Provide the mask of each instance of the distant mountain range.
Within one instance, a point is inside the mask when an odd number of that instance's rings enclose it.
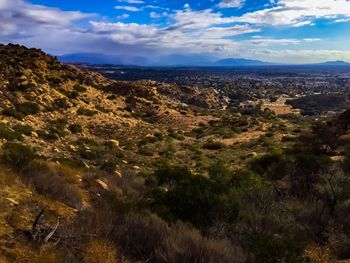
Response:
[[[216,61],[213,65],[218,66],[259,66],[270,65],[274,65],[271,63],[265,62],[258,60],[240,59],[230,58],[226,58],[228,59],[224,59]]]
[[[329,61],[327,62],[315,64],[318,65],[333,66],[350,66],[350,63],[343,61]]]
[[[179,54],[161,57],[153,61],[150,61],[143,57],[136,57],[120,58],[116,56],[112,56],[108,55],[91,53],[76,53],[74,54],[69,54],[58,57],[60,61],[66,63],[78,63],[101,64],[124,65],[151,66],[196,66],[219,67],[230,67],[253,66],[263,66],[284,65],[288,64],[281,64],[266,62],[258,60],[253,60],[241,58],[229,58],[217,60],[210,57],[203,57],[199,55],[193,55],[187,56]],[[309,64],[304,65],[325,66],[350,66],[350,63],[343,61],[328,61],[328,62]]]

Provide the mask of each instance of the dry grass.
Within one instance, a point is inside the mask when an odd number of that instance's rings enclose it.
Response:
[[[117,257],[117,252],[115,248],[110,242],[103,240],[90,240],[90,241],[86,247],[86,253],[84,257],[84,263],[116,263],[118,262]]]
[[[83,204],[84,197],[83,193],[78,184],[79,183],[78,179],[77,172],[69,168],[64,166],[41,161],[34,161],[21,173],[24,181],[28,184],[32,185],[38,193],[46,195],[54,199],[62,202],[68,205],[77,209],[82,208]]]
[[[305,249],[304,254],[304,258],[308,261],[306,262],[315,263],[325,263],[332,262],[332,253],[330,249],[326,247],[321,247],[313,245],[312,245]]]
[[[210,263],[227,263],[244,262],[244,258],[233,245],[228,242],[205,238],[197,231],[181,223],[174,226],[170,226],[157,216],[150,214],[140,215],[131,215],[124,219],[116,225],[113,235],[117,244],[122,248],[124,252],[131,256],[135,260],[141,260],[158,263],[178,263],[176,262],[189,263],[203,262]]]
[[[49,245],[46,245],[37,250],[28,250],[24,253],[18,254],[16,260],[16,262],[21,263],[61,263],[64,255],[63,255],[61,251],[57,250],[58,249],[54,247]]]

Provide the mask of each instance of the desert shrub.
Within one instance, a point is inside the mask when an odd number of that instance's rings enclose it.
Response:
[[[10,116],[11,116],[17,119],[21,120],[26,117],[24,116],[31,115],[38,113],[40,109],[38,104],[37,104],[33,102],[26,102],[24,103],[15,105],[15,107],[13,108],[6,108],[2,111],[3,115]]]
[[[161,162],[157,164],[157,169],[154,173],[153,175],[157,180],[158,184],[161,185],[178,182],[185,180],[193,176],[192,175],[191,171],[186,167],[174,166],[171,165],[167,162]]]
[[[240,253],[239,253],[237,248],[233,247],[231,243],[223,240],[216,240],[203,238],[200,232],[180,222],[170,228],[170,233],[163,242],[161,247],[156,252],[156,262],[185,262],[183,263],[202,262],[214,263],[218,262],[222,263],[243,262],[245,257]]]
[[[47,126],[48,132],[47,137],[53,139],[58,139],[58,137],[64,137],[66,134],[66,130],[65,130],[68,123],[68,120],[64,118],[57,118],[59,119],[51,120]]]
[[[79,149],[78,152],[79,155],[83,158],[87,160],[94,160],[99,158],[100,156],[100,151],[93,150],[87,149]]]
[[[274,153],[267,154],[260,157],[254,159],[250,162],[250,166],[251,170],[261,175],[266,175],[269,179],[274,180],[280,179],[288,173],[288,161],[284,158],[283,154],[278,152],[274,152]]]
[[[83,129],[81,125],[77,123],[76,123],[69,125],[69,130],[73,133],[75,134],[80,133],[84,130]]]
[[[67,109],[68,107],[68,102],[67,98],[58,98],[54,100],[53,104],[54,108],[59,109]]]
[[[5,139],[8,141],[21,140],[23,139],[21,133],[18,132],[5,126],[4,124],[0,124],[0,138]]]
[[[117,263],[118,261],[117,256],[117,252],[114,246],[110,242],[103,240],[90,240],[85,249],[84,262],[85,263]]]
[[[108,172],[114,172],[116,170],[117,166],[116,162],[110,161],[109,160],[102,163],[104,164],[101,165],[101,169]]]
[[[25,115],[23,113],[19,112],[14,108],[8,107],[10,108],[6,108],[2,110],[2,114],[6,116],[13,117],[19,120],[21,120],[25,118]]]
[[[77,91],[78,92],[85,92],[86,90],[87,89],[83,86],[79,84],[75,84],[73,87],[73,89]]]
[[[32,115],[38,113],[40,109],[38,104],[33,102],[25,102],[21,104],[18,104],[15,106],[17,111],[23,113],[25,115]]]
[[[43,161],[35,160],[28,165],[22,172],[22,177],[25,183],[33,185],[36,191],[40,193],[48,196],[54,199],[62,202],[72,207],[76,208],[80,208],[82,204],[83,197],[78,184],[77,172],[70,168],[60,165],[51,164]]]
[[[223,143],[211,140],[208,140],[203,146],[203,148],[210,150],[219,150],[225,147],[225,145]]]
[[[199,232],[181,223],[178,223],[171,227],[158,217],[152,214],[132,214],[123,219],[117,224],[113,233],[115,238],[115,242],[127,253],[135,260],[146,260],[157,263],[172,262],[174,263],[179,262],[189,263],[196,262],[203,262],[214,263],[219,262],[223,263],[234,262],[242,262],[243,258],[239,258],[235,252],[235,248],[228,242],[203,238]]]
[[[219,202],[219,197],[215,190],[215,186],[207,179],[201,176],[190,176],[188,179],[177,182],[171,189],[157,188],[150,193],[148,201],[152,211],[158,214],[164,218],[171,221],[174,220],[179,219],[186,222],[189,222],[196,226],[210,225],[215,217],[214,212],[216,207]]]
[[[150,214],[143,215],[139,214],[130,215],[122,219],[114,229],[113,234],[115,240],[120,247],[134,258],[138,260],[151,260],[155,258],[155,253],[157,248],[160,247],[166,237],[169,233],[169,228],[167,224],[158,217],[154,215]]]
[[[150,147],[144,146],[142,148],[141,146],[138,150],[141,155],[148,156],[153,156],[155,154],[155,150]]]
[[[106,98],[109,100],[114,100],[118,97],[117,96],[113,94],[111,95],[110,95]]]
[[[14,169],[16,170],[20,170],[27,166],[34,158],[34,154],[33,150],[29,147],[22,144],[16,143],[5,143],[2,147],[2,152],[1,159],[4,164],[8,165]]]
[[[168,131],[168,135],[173,138],[177,140],[180,140],[181,141],[185,139],[186,138],[182,135],[176,132],[172,129],[169,129]]]
[[[95,111],[88,109],[84,108],[80,108],[77,110],[77,114],[79,115],[90,116],[90,117],[96,114],[96,111]]]
[[[27,136],[31,135],[31,134],[33,130],[33,128],[29,125],[23,125],[19,124],[13,127],[13,129],[17,132],[21,134],[27,135]]]
[[[77,99],[79,96],[80,95],[78,91],[76,90],[71,90],[73,91],[65,92],[65,95],[70,99]]]
[[[262,234],[255,234],[249,237],[249,249],[253,254],[247,262],[264,262],[269,263],[282,262],[291,263],[298,262],[302,262],[303,250],[303,244],[289,237],[282,236],[273,236]]]

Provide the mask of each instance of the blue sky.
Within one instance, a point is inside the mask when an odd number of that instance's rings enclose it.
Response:
[[[212,60],[229,57],[254,59],[282,63],[308,63],[335,60],[350,61],[350,0],[344,0],[141,0],[4,0],[0,0],[0,42],[5,43],[12,42],[40,48],[54,55],[74,53],[98,53],[118,57],[124,62],[143,61],[148,64],[158,62],[169,63],[176,57],[189,60]]]

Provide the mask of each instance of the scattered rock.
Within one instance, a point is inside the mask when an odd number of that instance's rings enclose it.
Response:
[[[109,190],[109,188],[107,184],[101,180],[100,179],[96,179],[96,182],[105,190]]]
[[[34,131],[31,132],[31,137],[38,138],[39,138],[38,134]]]
[[[116,147],[120,147],[118,146],[120,145],[118,140],[112,139],[107,141],[107,145]]]
[[[20,203],[15,200],[11,198],[6,198],[7,202],[8,200],[12,206],[18,206],[19,204]]]
[[[123,160],[121,161],[125,164],[127,164],[129,163],[125,160]]]
[[[115,172],[114,170],[114,174],[117,176],[121,178],[122,176],[122,175],[119,171],[116,170]]]

